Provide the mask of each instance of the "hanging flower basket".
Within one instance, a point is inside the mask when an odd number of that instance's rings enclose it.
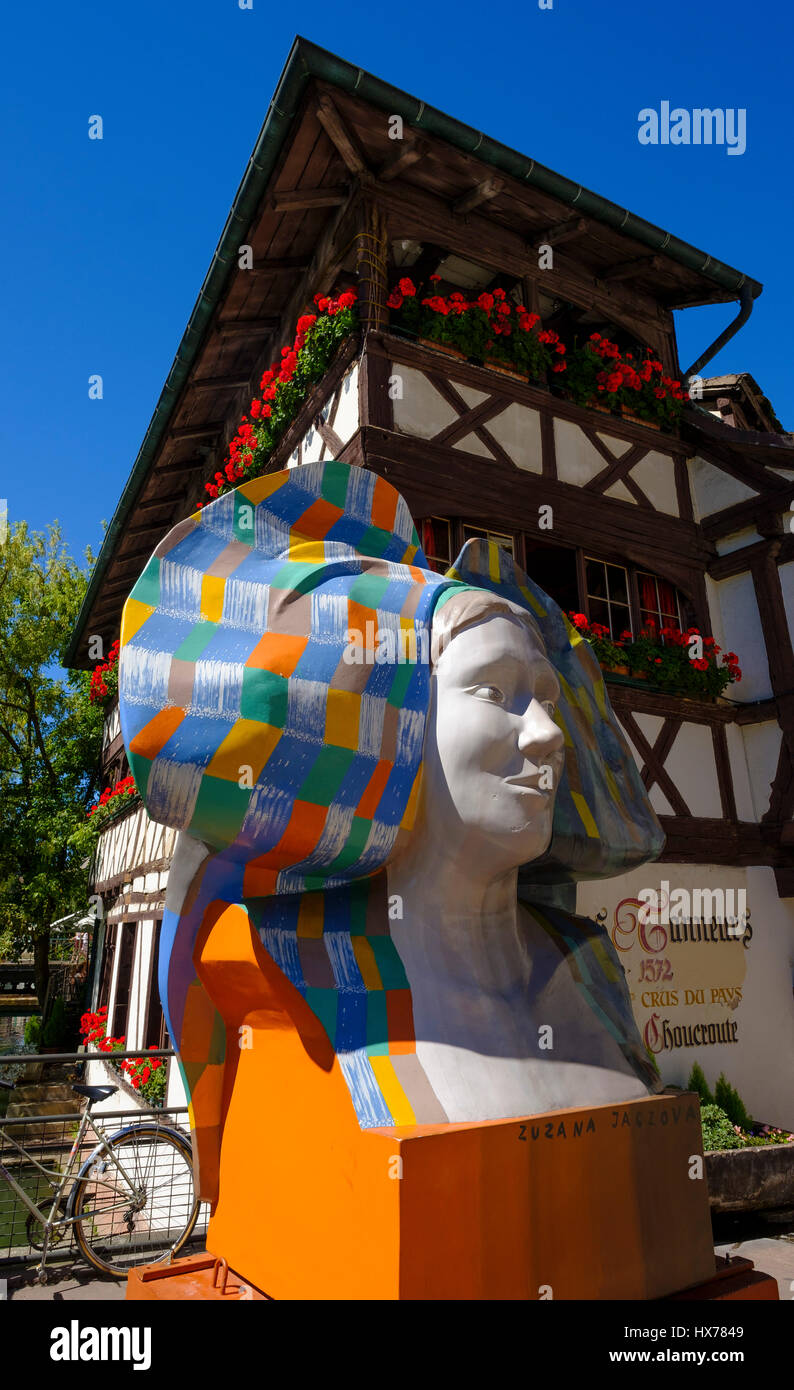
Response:
[[[418,337],[418,343],[433,350],[440,352],[450,357],[460,360],[466,360],[466,354],[462,351],[450,345],[425,337]]]
[[[489,369],[516,380],[526,382],[527,375],[506,364],[490,357],[486,357],[485,364]]]

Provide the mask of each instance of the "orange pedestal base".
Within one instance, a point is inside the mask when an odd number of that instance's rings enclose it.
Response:
[[[361,1130],[335,1053],[319,1020],[261,947],[243,911],[233,907],[220,912],[199,945],[195,967],[228,1027],[219,1192],[208,1229],[207,1247],[253,1288],[275,1299],[659,1299],[714,1279],[715,1268],[705,1177],[690,1177],[693,1157],[703,1155],[698,1102],[694,1095],[668,1096],[493,1122]]]

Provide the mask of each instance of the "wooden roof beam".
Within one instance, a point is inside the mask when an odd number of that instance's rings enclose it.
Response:
[[[659,270],[663,263],[661,258],[655,255],[635,257],[627,261],[617,263],[601,271],[599,277],[603,281],[610,282],[629,279],[645,272]]]
[[[497,178],[489,177],[479,183],[452,203],[452,210],[455,215],[462,215],[468,213],[483,203],[492,199],[500,193],[504,186],[503,180]]]
[[[226,389],[240,389],[248,385],[251,376],[213,376],[204,378],[189,379],[186,385],[187,389],[197,390]]]
[[[225,321],[218,321],[217,330],[223,338],[244,334],[259,335],[272,333],[279,326],[280,320],[277,316],[268,316],[248,319],[244,318]]]
[[[272,273],[303,272],[308,268],[309,260],[305,257],[286,257],[282,258],[271,258],[247,270],[240,268],[240,274],[246,275],[261,276]]]
[[[168,439],[173,440],[186,440],[217,435],[224,427],[224,420],[199,425],[197,424],[174,428],[168,431]]]
[[[342,205],[347,199],[349,191],[343,187],[326,187],[297,189],[278,191],[272,195],[272,204],[274,211],[281,213],[291,211],[305,211],[311,209]]]
[[[534,233],[527,245],[532,249],[540,245],[547,245],[558,246],[586,232],[588,225],[587,219],[582,217],[569,217],[548,227],[540,233]]]
[[[385,161],[378,172],[377,177],[380,181],[390,181],[400,176],[404,171],[418,162],[425,157],[429,150],[428,142],[417,138],[405,137],[402,142],[402,149],[398,150],[391,158]]]
[[[319,98],[316,107],[317,117],[343,160],[350,173],[359,178],[370,174],[369,167],[356,140],[347,127],[336,106],[328,94],[323,93]]]

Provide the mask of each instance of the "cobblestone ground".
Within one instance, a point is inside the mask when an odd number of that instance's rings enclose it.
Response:
[[[756,1219],[731,1221],[723,1219],[715,1233],[719,1243],[714,1245],[717,1255],[749,1258],[758,1269],[777,1279],[780,1301],[794,1301],[794,1220],[776,1230],[773,1224]],[[125,1300],[126,1281],[97,1277],[84,1267],[75,1265],[53,1270],[46,1286],[32,1284],[30,1272],[25,1270],[9,1271],[7,1275],[0,1275],[0,1291],[3,1279],[7,1277],[7,1297],[9,1301],[112,1301]]]

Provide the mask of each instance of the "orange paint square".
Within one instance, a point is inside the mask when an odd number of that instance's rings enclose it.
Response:
[[[284,677],[289,677],[293,672],[309,640],[308,636],[299,636],[274,632],[264,634],[246,661],[245,666],[265,669]]]
[[[291,535],[304,537],[314,540],[323,540],[327,534],[343,514],[342,510],[325,499],[319,498],[298,518],[291,528]]]
[[[178,707],[172,706],[162,710],[141,729],[130,742],[130,751],[152,760],[158,755],[185,717],[185,711]]]
[[[393,532],[397,505],[399,498],[397,491],[384,479],[378,476],[373,493],[371,512],[372,525],[388,532]]]
[[[394,765],[389,760],[381,759],[377,764],[373,773],[360,799],[356,814],[365,819],[374,819],[382,794]]]

